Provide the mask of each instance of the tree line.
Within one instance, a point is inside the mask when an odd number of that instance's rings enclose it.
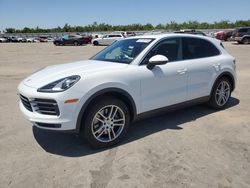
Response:
[[[65,32],[90,32],[113,31],[135,31],[158,30],[169,30],[192,29],[222,29],[242,27],[246,26],[250,26],[250,20],[240,20],[233,22],[231,22],[227,20],[223,20],[221,21],[212,23],[193,21],[178,23],[174,21],[169,22],[171,23],[163,24],[153,25],[149,23],[145,24],[139,24],[117,25],[112,25],[104,23],[99,23],[95,22],[91,24],[84,26],[72,26],[67,23],[62,27],[50,28],[46,29],[37,27],[35,28],[24,27],[23,29],[7,28],[5,30],[6,33],[42,33]]]

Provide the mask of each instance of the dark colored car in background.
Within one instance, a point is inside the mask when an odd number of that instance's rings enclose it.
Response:
[[[250,44],[250,27],[243,27],[241,28],[235,29],[233,33],[232,38],[233,40],[238,42],[240,44]]]
[[[66,35],[61,38],[55,40],[54,43],[56,46],[61,45],[75,45],[75,46],[91,43],[92,38],[91,36],[73,35]]]

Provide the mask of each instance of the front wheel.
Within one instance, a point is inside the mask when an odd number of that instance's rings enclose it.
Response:
[[[86,117],[82,117],[85,119],[82,132],[84,136],[91,145],[96,148],[108,147],[118,143],[127,131],[129,124],[130,118],[129,111],[126,105],[120,100],[115,98],[108,97],[100,99],[93,104],[88,110]]]
[[[210,106],[216,109],[221,109],[225,108],[226,104],[227,104],[231,96],[232,87],[231,83],[228,78],[222,77],[224,78],[219,79],[215,84],[211,94],[209,102],[209,106]]]
[[[99,42],[98,41],[94,41],[93,44],[95,46],[99,45]]]

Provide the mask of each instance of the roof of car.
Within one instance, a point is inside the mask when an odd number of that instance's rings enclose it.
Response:
[[[147,38],[158,39],[170,37],[189,37],[198,38],[205,39],[218,44],[219,42],[220,44],[220,40],[206,36],[197,35],[193,34],[181,33],[168,33],[166,34],[167,33],[163,34],[149,35],[145,35],[135,36],[127,38],[128,39],[134,38],[135,39]]]
[[[188,37],[192,36],[190,37],[203,38],[208,38],[205,36],[195,35],[184,33],[167,33],[169,34],[164,34],[148,35],[142,35],[131,37],[129,38],[149,38],[158,39],[168,37]]]

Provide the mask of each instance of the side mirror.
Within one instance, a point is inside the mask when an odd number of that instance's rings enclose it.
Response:
[[[149,64],[148,62],[147,67],[150,71],[151,70],[157,65],[161,65],[165,64],[169,61],[167,57],[162,55],[156,55],[154,56],[149,59]]]

